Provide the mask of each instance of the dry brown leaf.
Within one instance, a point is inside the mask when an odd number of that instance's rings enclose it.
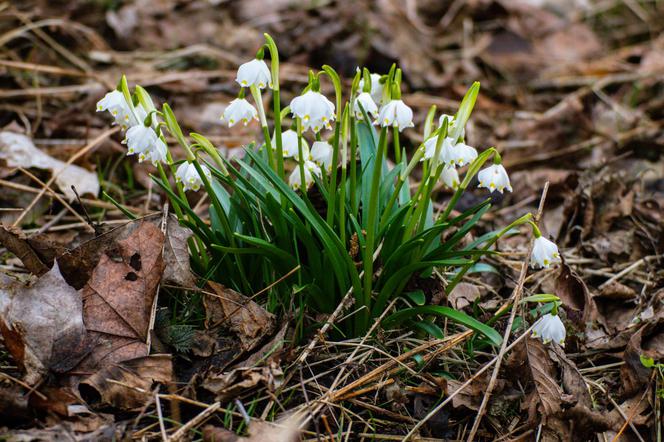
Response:
[[[468,283],[462,282],[457,284],[449,295],[448,298],[451,306],[458,310],[462,309],[472,304],[476,299],[480,297],[480,290],[476,285]]]
[[[69,370],[81,360],[89,350],[89,342],[83,322],[81,298],[77,291],[64,280],[56,263],[50,271],[43,275],[33,284],[27,287],[4,275],[0,275],[0,327],[6,346],[14,358],[26,371],[25,381],[29,384],[36,384],[51,370],[62,372]]]
[[[240,368],[224,373],[211,373],[207,375],[201,386],[207,390],[215,394],[216,400],[223,402],[235,397],[242,393],[259,385],[263,385],[270,391],[274,391],[281,386],[283,379],[283,371],[275,361],[270,361],[266,366],[250,368]]]
[[[153,302],[163,269],[162,252],[164,237],[159,228],[150,222],[142,221],[128,238],[116,242],[116,246],[108,250],[102,255],[87,284],[81,291],[84,320],[88,330],[99,342],[89,357],[84,360],[80,369],[87,369],[105,366],[114,363],[147,355],[148,349],[146,343]]]
[[[203,440],[206,442],[294,442],[299,440],[299,420],[294,416],[282,420],[278,423],[274,423],[256,420],[252,420],[248,427],[249,436],[245,437],[239,436],[235,433],[224,428],[207,425],[203,428]]]
[[[166,383],[172,381],[173,373],[171,356],[162,354],[141,357],[107,365],[81,382],[79,386],[80,394],[90,405],[100,401],[118,408],[130,410],[140,408],[153,394],[153,383]]]
[[[191,230],[179,224],[176,217],[171,214],[168,220],[164,251],[164,273],[162,277],[163,282],[169,282],[184,287],[194,287],[197,281],[191,271],[189,253],[187,241],[193,234]]]
[[[541,412],[546,416],[552,416],[561,412],[561,398],[564,392],[556,380],[556,370],[544,344],[538,339],[527,338],[524,342],[530,371],[541,407]]]
[[[26,269],[35,275],[39,276],[47,272],[49,268],[44,261],[42,256],[33,248],[22,233],[10,227],[0,226],[0,243],[20,259]]]
[[[206,294],[204,300],[206,312],[206,326],[211,327],[225,322],[240,338],[240,344],[243,351],[250,351],[264,338],[273,334],[276,322],[274,315],[268,312],[258,304],[239,293],[220,284],[211,281],[207,282],[217,295]]]
[[[641,355],[652,358],[657,361],[664,359],[664,318],[661,317],[656,320],[648,323],[641,327],[630,339],[623,354],[623,359],[626,364],[621,367],[622,389],[623,397],[630,397],[638,393],[649,381],[651,374],[651,369],[644,367],[640,360]]]

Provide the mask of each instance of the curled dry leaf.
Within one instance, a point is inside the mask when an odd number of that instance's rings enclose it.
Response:
[[[100,343],[82,363],[79,369],[83,370],[148,355],[148,349],[146,343],[153,303],[164,266],[162,255],[164,236],[158,227],[143,220],[128,238],[119,241],[102,255],[88,282],[81,291],[84,321],[88,330]]]
[[[47,272],[49,268],[45,262],[43,257],[33,248],[26,237],[20,232],[15,230],[10,227],[0,226],[0,243],[20,259],[26,269],[35,275],[39,276]]]
[[[212,374],[208,374],[202,384],[202,387],[215,394],[216,401],[224,402],[230,400],[242,393],[259,385],[264,385],[270,391],[274,391],[282,385],[284,375],[282,370],[275,361],[271,361],[268,365],[260,367],[250,368],[238,368],[226,373]]]
[[[480,296],[480,290],[476,285],[468,283],[462,282],[457,284],[449,295],[448,299],[453,308],[460,310],[470,305]]]
[[[660,317],[644,325],[633,334],[630,339],[623,354],[625,365],[621,366],[622,390],[623,396],[630,397],[636,394],[644,388],[649,382],[652,370],[643,366],[640,359],[641,356],[650,357],[657,361],[664,359],[664,317]]]
[[[197,281],[191,271],[189,253],[187,241],[193,234],[191,230],[178,224],[177,217],[171,214],[168,219],[164,251],[164,260],[165,266],[162,281],[178,285],[182,287],[194,287]]]
[[[163,354],[136,358],[104,366],[98,371],[81,382],[78,387],[81,395],[90,405],[100,401],[122,409],[137,409],[143,406],[147,398],[152,395],[153,383],[166,383],[171,381],[173,374],[171,356]]]
[[[264,309],[258,304],[241,294],[220,284],[211,281],[207,282],[216,294],[205,294],[204,302],[206,313],[206,325],[210,327],[225,323],[240,337],[240,344],[243,351],[251,351],[264,337],[272,335],[275,329],[275,316]]]
[[[249,436],[245,437],[239,436],[235,433],[226,429],[209,425],[203,427],[203,440],[206,442],[294,442],[299,440],[299,428],[301,420],[298,416],[293,415],[274,423],[257,420],[252,420],[248,427]]]
[[[100,188],[97,174],[72,164],[68,165],[64,162],[49,156],[36,147],[30,138],[24,135],[4,130],[0,135],[0,159],[4,159],[9,167],[36,168],[49,170],[56,175],[55,183],[70,201],[74,201],[76,196],[71,187],[75,187],[79,195],[89,194],[94,196],[98,195]]]
[[[25,381],[30,385],[37,383],[51,370],[62,372],[69,370],[79,362],[90,350],[90,345],[82,317],[82,305],[79,293],[64,280],[56,263],[53,268],[31,285],[27,287],[4,275],[0,275],[0,328],[6,346],[18,364],[22,365],[26,372]]]

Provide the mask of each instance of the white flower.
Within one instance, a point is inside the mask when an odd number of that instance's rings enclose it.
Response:
[[[304,162],[304,176],[307,190],[313,183],[314,181],[314,176],[321,177],[321,170],[318,165],[311,161],[308,160]],[[289,178],[289,184],[292,188],[297,190],[301,188],[301,173],[299,165],[294,168]]]
[[[236,82],[243,87],[257,86],[260,90],[267,86],[272,87],[271,71],[263,60],[254,59],[239,66],[237,73]]]
[[[505,189],[511,192],[512,189],[508,175],[502,164],[494,164],[482,170],[478,173],[479,187],[483,187],[488,189],[492,192],[498,190],[501,194]]]
[[[378,121],[383,127],[392,126],[397,127],[400,132],[405,128],[414,126],[412,119],[413,115],[411,108],[406,105],[402,100],[391,100],[390,102],[381,107],[379,114]]]
[[[457,167],[461,167],[472,162],[477,158],[478,154],[476,149],[463,143],[459,143],[453,144],[452,138],[448,137],[444,140],[441,155],[441,161],[446,164],[452,165]]]
[[[310,90],[302,95],[294,98],[290,104],[291,111],[293,115],[300,118],[302,122],[304,130],[310,129],[317,134],[323,127],[331,129],[330,123],[335,119],[335,108],[334,104],[319,92]]]
[[[328,173],[332,170],[333,148],[328,142],[324,141],[317,141],[313,143],[310,154],[312,160],[318,165],[324,168]]]
[[[449,119],[448,120],[448,134],[451,134],[456,125],[456,121],[454,117],[454,116],[447,114],[442,114],[439,118],[439,126],[442,126],[442,124],[445,118]],[[461,134],[462,139],[465,135],[465,129],[466,128],[462,129]]]
[[[548,313],[544,315],[533,325],[532,336],[536,338],[541,338],[544,344],[554,341],[563,347],[565,343],[566,333],[564,325],[559,316]]]
[[[367,92],[363,92],[357,96],[354,102],[353,107],[355,115],[358,120],[363,120],[363,116],[362,107],[367,115],[375,119],[378,113],[378,108],[371,95]]]
[[[421,160],[422,162],[426,159],[432,159],[434,156],[436,147],[439,137],[437,134],[428,138],[424,143],[424,154]],[[439,153],[439,158],[443,163],[447,163],[443,158],[443,147],[448,139],[444,140]]]
[[[154,130],[150,127],[140,124],[130,127],[127,131],[123,143],[127,144],[128,150],[127,155],[132,155],[145,152],[151,149],[155,144],[158,138]]]
[[[167,147],[161,138],[157,138],[153,146],[147,150],[140,153],[139,156],[139,162],[142,162],[146,160],[150,161],[154,165],[156,166],[158,162],[166,162],[167,158]]]
[[[242,121],[246,127],[251,119],[258,120],[257,111],[245,98],[237,98],[232,100],[225,109],[222,116],[222,120],[227,121],[229,127],[234,126],[237,122]]]
[[[452,189],[456,189],[460,183],[459,176],[458,172],[453,166],[445,165],[443,169],[441,174],[441,178],[445,185]]]
[[[175,178],[176,182],[182,183],[185,191],[190,190],[198,191],[203,183],[201,178],[193,163],[183,162],[176,171]],[[201,164],[200,166],[208,180],[211,178],[211,174],[209,170],[206,166]]]
[[[109,111],[114,118],[115,123],[121,125],[125,130],[129,122],[131,111],[121,91],[114,90],[107,93],[102,99],[97,102],[97,112],[104,111]]]
[[[384,85],[380,83],[381,75],[379,74],[373,73],[370,74],[371,80],[371,89],[370,94],[376,104],[380,104],[382,100],[383,91],[384,89]],[[362,78],[359,82],[358,87],[360,91],[364,91],[364,79]]]
[[[298,142],[298,136],[296,131],[290,129],[282,132],[282,149],[283,157],[286,158],[291,157],[296,159],[299,157]],[[302,144],[303,156],[305,159],[309,157],[309,148],[306,140],[302,137]],[[274,132],[271,140],[272,148],[276,151],[276,134]]]
[[[552,264],[560,262],[561,258],[557,247],[555,243],[542,236],[535,239],[531,256],[531,266],[543,268],[547,268]]]

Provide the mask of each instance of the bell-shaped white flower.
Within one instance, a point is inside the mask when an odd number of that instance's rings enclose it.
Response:
[[[439,138],[438,134],[430,137],[425,141],[423,146],[424,152],[421,162],[427,159],[431,159],[434,157],[437,143],[438,143]],[[439,154],[439,160],[445,164],[449,164],[447,160],[446,162],[443,154],[445,143],[449,143],[452,139],[446,138],[441,146]]]
[[[454,117],[454,116],[447,114],[442,114],[439,118],[439,126],[443,126],[441,125],[446,117],[448,121],[448,134],[451,134],[453,130],[456,126],[456,121]],[[462,139],[465,135],[465,127],[461,132]]]
[[[193,163],[183,162],[176,170],[175,178],[176,182],[182,183],[185,191],[189,190],[198,191],[203,183],[202,179]],[[206,166],[201,164],[200,166],[203,172],[208,179],[211,179],[211,174],[209,170]]]
[[[536,338],[541,338],[544,344],[551,342],[555,342],[562,346],[565,344],[566,332],[565,326],[559,316],[548,313],[542,316],[534,325],[532,331],[532,336]]]
[[[299,155],[298,144],[298,136],[296,131],[290,129],[282,132],[282,147],[283,157],[286,158],[292,157],[293,158],[298,159]],[[302,144],[303,156],[305,159],[309,157],[309,148],[308,144],[304,138],[302,138]],[[271,144],[274,151],[276,152],[276,133],[273,133],[271,140]]]
[[[310,129],[315,133],[319,132],[324,127],[331,130],[331,123],[335,118],[335,105],[323,95],[319,92],[310,90],[302,95],[294,98],[290,104],[291,111],[293,115],[301,119],[304,130]]]
[[[448,137],[443,142],[441,157],[443,163],[458,167],[461,167],[472,162],[477,158],[478,154],[476,149],[463,143],[459,143],[453,144],[452,138]]]
[[[310,154],[311,159],[318,165],[324,169],[328,173],[332,171],[333,150],[332,146],[328,142],[324,141],[317,141],[313,143]]]
[[[139,153],[139,154],[149,150],[154,146],[158,138],[154,130],[150,127],[143,124],[138,124],[131,127],[127,130],[125,138],[122,142],[128,146],[127,155],[133,155]]]
[[[384,89],[384,85],[380,83],[381,75],[379,74],[373,73],[370,74],[371,80],[371,89],[370,94],[376,104],[380,104],[382,100],[383,91]],[[360,91],[364,91],[364,79],[362,78],[359,82],[358,87]]]
[[[557,245],[553,242],[542,236],[540,236],[535,239],[531,256],[531,267],[548,268],[552,264],[561,262],[561,259]]]
[[[139,153],[139,163],[147,160],[151,162],[155,166],[160,162],[166,162],[167,158],[167,146],[161,138],[158,137],[152,147],[144,151]]]
[[[498,191],[502,194],[504,190],[512,191],[508,174],[502,164],[494,164],[482,170],[478,173],[479,187],[483,187],[489,189],[491,192]]]
[[[97,112],[104,111],[109,111],[115,120],[115,123],[121,125],[124,131],[129,125],[131,114],[131,110],[125,99],[123,93],[117,90],[114,90],[107,93],[102,99],[97,102]]]
[[[363,120],[364,115],[362,110],[363,108],[368,116],[375,119],[378,113],[378,108],[374,100],[370,94],[366,92],[363,92],[356,97],[353,106],[353,108],[355,115],[358,120]]]
[[[221,119],[227,122],[229,127],[233,126],[241,120],[245,126],[252,120],[258,120],[257,111],[245,98],[236,98],[230,102],[224,111]]]
[[[303,165],[304,173],[305,184],[307,189],[313,184],[314,180],[314,176],[321,177],[321,170],[319,166],[312,161],[306,160]],[[289,180],[289,185],[294,189],[300,189],[302,186],[301,177],[301,170],[298,164],[291,173]]]
[[[236,82],[243,87],[257,86],[260,90],[267,86],[272,87],[272,79],[270,70],[264,60],[254,59],[239,66],[237,73]]]
[[[398,99],[399,100],[392,100],[383,106],[381,107],[377,123],[380,123],[384,127],[397,127],[399,131],[401,131],[406,128],[415,126],[412,120],[413,116],[413,110],[405,104],[402,100]]]
[[[460,183],[459,175],[457,169],[452,166],[445,165],[441,173],[441,178],[444,184],[448,187],[452,189],[457,189]]]

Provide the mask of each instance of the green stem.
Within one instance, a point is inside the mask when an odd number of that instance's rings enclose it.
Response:
[[[302,133],[302,127],[301,120],[298,116],[296,119],[296,128],[298,139],[298,167],[301,181],[300,185],[300,189],[304,197],[306,198],[307,192],[307,187],[305,179],[304,162],[305,161],[303,152]]]
[[[364,330],[368,324],[372,292],[373,272],[373,257],[375,244],[376,222],[376,218],[378,210],[378,200],[383,159],[386,148],[387,128],[382,128],[374,162],[368,213],[367,232],[365,242],[365,251],[363,256],[364,272],[363,303],[358,307],[366,307],[363,311],[358,314],[359,330]]]
[[[357,181],[357,163],[356,159],[357,155],[357,140],[356,123],[352,113],[351,112],[350,121],[350,154],[349,158],[350,162],[350,205],[353,216],[357,217],[359,206],[356,199],[357,197],[356,193]]]
[[[401,163],[401,151],[399,139],[399,131],[398,127],[394,126],[393,129],[393,138],[395,157],[395,161],[396,165]]]
[[[256,104],[258,111],[259,119],[261,126],[265,142],[265,147],[267,151],[269,166],[274,170],[275,168],[274,155],[272,151],[272,147],[271,138],[269,132],[269,128],[267,122],[263,103],[261,93],[255,85],[251,85],[250,89],[252,96]]]

